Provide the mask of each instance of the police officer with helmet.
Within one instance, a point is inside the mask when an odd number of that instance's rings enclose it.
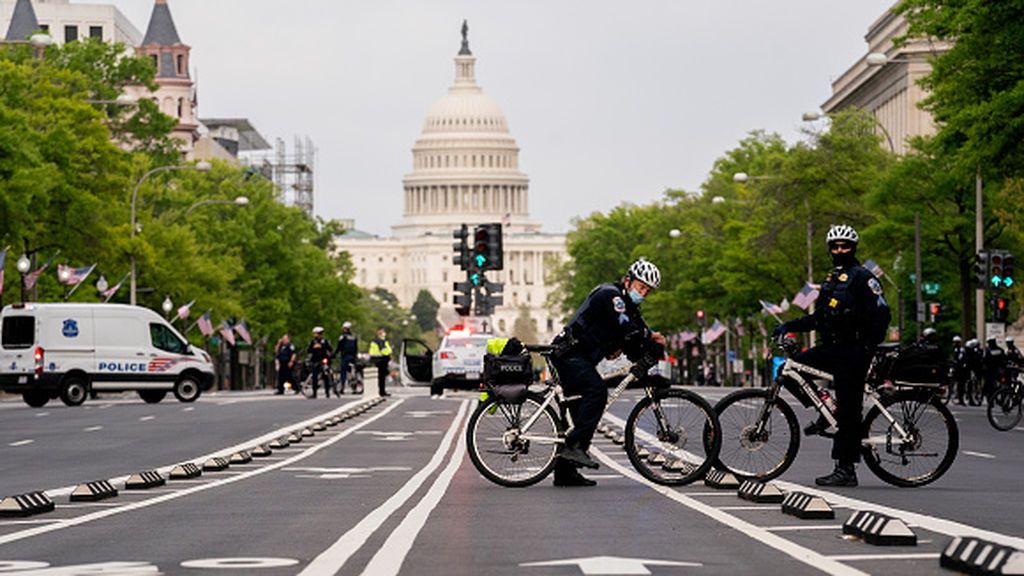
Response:
[[[320,326],[316,326],[312,331],[313,337],[307,348],[307,352],[310,356],[313,393],[312,398],[316,398],[317,396],[322,368],[322,361],[331,357],[332,353],[332,349],[329,343],[324,337],[324,328]],[[330,383],[325,384],[325,396],[330,398]]]
[[[825,278],[816,301],[814,313],[782,324],[773,331],[776,337],[786,333],[816,331],[821,341],[819,345],[795,356],[793,360],[833,373],[837,408],[837,428],[831,454],[836,463],[833,473],[815,479],[818,486],[858,486],[855,465],[860,459],[861,427],[864,379],[875,347],[884,340],[890,319],[890,311],[878,279],[856,259],[856,253],[859,237],[856,231],[848,225],[833,225],[825,236],[834,267]],[[806,431],[813,433],[821,431],[819,426],[813,425]]]
[[[582,397],[569,403],[568,409],[575,425],[560,452],[554,472],[554,485],[559,486],[594,486],[596,482],[581,475],[578,471],[578,467],[597,468],[598,464],[587,453],[607,401],[607,386],[595,367],[604,357],[613,357],[624,351],[628,358],[635,360],[641,356],[649,341],[665,346],[665,338],[647,327],[639,307],[649,293],[659,287],[661,279],[660,271],[653,263],[641,258],[632,264],[620,282],[599,285],[594,288],[566,326],[551,343],[557,348],[551,357],[567,395]]]
[[[347,381],[349,367],[355,364],[358,351],[358,338],[352,331],[352,323],[346,320],[342,326],[342,332],[339,336],[334,354],[340,357],[339,370],[339,375],[341,384],[339,391],[343,391]]]

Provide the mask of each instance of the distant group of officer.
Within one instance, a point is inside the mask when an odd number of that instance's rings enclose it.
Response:
[[[1024,368],[1024,354],[1016,347],[1014,337],[1005,338],[1006,350],[1000,347],[995,337],[988,337],[985,348],[981,347],[979,341],[973,338],[964,343],[958,334],[952,339],[953,347],[952,354],[953,378],[956,388],[956,403],[963,405],[966,391],[966,385],[972,375],[983,382],[983,395],[988,397],[995,391],[1000,380],[1011,371]]]
[[[358,338],[352,331],[352,323],[347,321],[342,324],[342,331],[338,338],[336,347],[332,347],[324,336],[324,328],[320,326],[313,327],[312,338],[306,348],[308,370],[313,382],[313,398],[317,397],[322,367],[325,360],[331,362],[335,357],[339,358],[339,367],[338,376],[341,385],[338,391],[343,391],[353,367],[358,370]],[[277,386],[275,394],[282,395],[290,385],[297,394],[300,386],[295,385],[298,354],[296,346],[291,342],[290,335],[286,333],[280,338],[275,347],[275,368],[277,372]],[[390,396],[385,388],[392,348],[386,336],[386,330],[380,326],[368,349],[369,362],[377,368],[378,391],[381,396]],[[326,386],[324,391],[326,396],[330,397],[330,387]]]

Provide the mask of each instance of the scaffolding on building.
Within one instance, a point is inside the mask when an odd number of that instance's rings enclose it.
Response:
[[[289,155],[284,139],[276,137],[273,153],[267,153],[246,155],[243,160],[246,165],[274,183],[278,193],[278,199],[283,205],[300,207],[312,217],[314,213],[314,170],[316,149],[310,138],[295,136],[293,149]]]

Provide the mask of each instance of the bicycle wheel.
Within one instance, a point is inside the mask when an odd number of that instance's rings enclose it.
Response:
[[[947,471],[956,457],[959,444],[959,430],[952,413],[935,395],[927,391],[905,390],[882,396],[880,402],[894,421],[890,421],[877,406],[873,406],[865,417],[864,426],[863,455],[867,467],[883,481],[901,487],[919,487],[935,481]],[[895,424],[903,428],[908,438],[903,442]]]
[[[717,457],[721,444],[721,429],[715,411],[705,399],[689,391],[677,389],[665,389],[657,391],[653,398],[644,397],[635,405],[627,419],[625,429],[625,446],[627,454],[634,468],[647,479],[662,485],[685,485],[703,477]],[[654,457],[663,454],[664,460]]]
[[[467,427],[467,447],[472,463],[485,478],[499,485],[507,487],[525,487],[539,482],[553,470],[560,439],[564,436],[563,424],[553,407],[547,406],[540,414],[529,430],[522,430],[521,426],[537,413],[543,404],[544,396],[530,392],[522,403],[513,404],[491,395],[479,404],[469,420]]]
[[[311,374],[302,381],[300,390],[303,396],[307,398],[311,398],[314,394],[313,383],[313,378]]]
[[[983,383],[982,379],[971,373],[965,386],[966,394],[969,405],[973,406],[977,406],[981,405],[984,398],[983,389]]]
[[[1015,386],[1002,386],[992,395],[992,400],[987,409],[988,420],[995,429],[1002,431],[1008,431],[1015,427],[1022,420],[1022,412],[1021,397]]]
[[[791,466],[799,450],[800,440],[799,422],[792,408],[780,398],[776,397],[773,401],[771,391],[764,389],[746,389],[731,393],[716,404],[715,409],[721,422],[723,439],[717,465],[741,479],[768,481],[781,475]]]

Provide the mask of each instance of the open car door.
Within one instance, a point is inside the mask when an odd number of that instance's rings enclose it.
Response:
[[[401,371],[401,382],[403,386],[430,386],[432,379],[432,372],[433,352],[423,341],[412,339],[403,339],[400,359]]]

